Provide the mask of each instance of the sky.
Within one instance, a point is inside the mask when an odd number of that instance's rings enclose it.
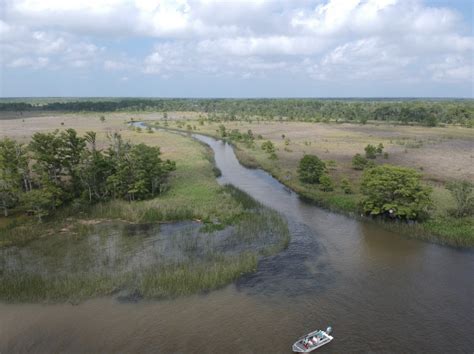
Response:
[[[196,0],[0,0],[0,97],[73,97],[77,96],[172,97],[457,97],[474,98],[474,0],[464,0]]]

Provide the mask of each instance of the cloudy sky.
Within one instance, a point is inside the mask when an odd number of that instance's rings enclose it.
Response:
[[[0,96],[144,96],[167,97],[370,97],[411,96],[473,97],[474,59],[473,0],[270,0],[0,0]]]

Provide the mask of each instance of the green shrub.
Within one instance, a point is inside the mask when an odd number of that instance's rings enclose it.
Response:
[[[341,181],[341,185],[340,186],[342,190],[345,194],[352,194],[353,192],[351,185],[348,179],[347,178],[343,178]]]
[[[380,142],[376,149],[377,154],[381,154],[383,153],[384,145],[381,143]]]
[[[473,184],[469,181],[456,181],[454,182],[448,183],[447,188],[450,191],[456,202],[456,208],[450,211],[451,214],[456,217],[460,217],[472,215],[474,212],[474,203]]]
[[[369,161],[364,157],[360,154],[358,153],[354,155],[354,156],[352,159],[352,165],[353,169],[360,170],[364,170],[367,166]]]
[[[421,185],[421,176],[417,171],[410,168],[388,165],[383,165],[369,169],[365,169],[361,184],[361,190],[365,198],[362,203],[363,211],[369,215],[387,215],[393,218],[412,220],[419,219],[425,217],[431,204],[430,196],[431,188]]]
[[[333,181],[332,180],[328,174],[322,174],[319,180],[320,184],[320,190],[324,191],[325,192],[333,191],[334,189]]]
[[[302,182],[306,183],[315,184],[320,182],[320,178],[326,169],[325,163],[321,160],[315,155],[304,155],[302,159],[300,160],[298,170],[299,178]]]
[[[226,128],[223,124],[219,125],[218,131],[219,135],[223,138],[227,136]]]
[[[262,142],[261,149],[270,154],[275,153],[275,147],[273,143],[270,141],[268,140],[263,143]]]
[[[377,151],[377,147],[373,146],[375,145],[368,144],[365,148],[365,155],[367,159],[375,159],[376,157]]]

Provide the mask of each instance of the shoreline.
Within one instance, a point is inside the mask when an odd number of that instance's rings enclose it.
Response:
[[[474,249],[474,244],[468,243],[464,244],[445,236],[431,232],[427,228],[429,224],[429,220],[425,222],[417,222],[411,223],[401,222],[390,222],[380,219],[374,219],[359,214],[358,210],[342,208],[333,203],[314,197],[309,193],[295,186],[264,167],[253,156],[229,139],[223,138],[213,134],[202,132],[196,132],[173,128],[159,127],[158,129],[168,130],[175,133],[193,138],[192,134],[200,134],[218,140],[224,141],[231,145],[240,164],[245,167],[251,169],[259,169],[267,173],[279,182],[296,194],[306,202],[317,206],[323,209],[349,217],[353,219],[375,224],[388,231],[397,232],[401,233],[404,237],[421,240],[427,242],[443,246],[457,249],[468,250]],[[141,123],[147,124],[146,120]]]

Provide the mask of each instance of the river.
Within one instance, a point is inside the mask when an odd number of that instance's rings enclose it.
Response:
[[[474,252],[435,245],[388,232],[374,225],[329,212],[303,201],[295,194],[263,171],[247,169],[240,165],[230,145],[205,136],[193,135],[213,149],[217,166],[223,172],[218,182],[233,184],[264,204],[275,209],[287,218],[292,238],[288,249],[277,255],[260,261],[257,272],[223,289],[206,294],[161,301],[141,301],[134,303],[122,303],[111,298],[93,299],[77,305],[0,304],[0,353],[21,352],[100,352],[220,353],[290,353],[292,344],[299,336],[317,328],[333,327],[334,340],[318,352],[388,352],[473,353],[474,346]]]

